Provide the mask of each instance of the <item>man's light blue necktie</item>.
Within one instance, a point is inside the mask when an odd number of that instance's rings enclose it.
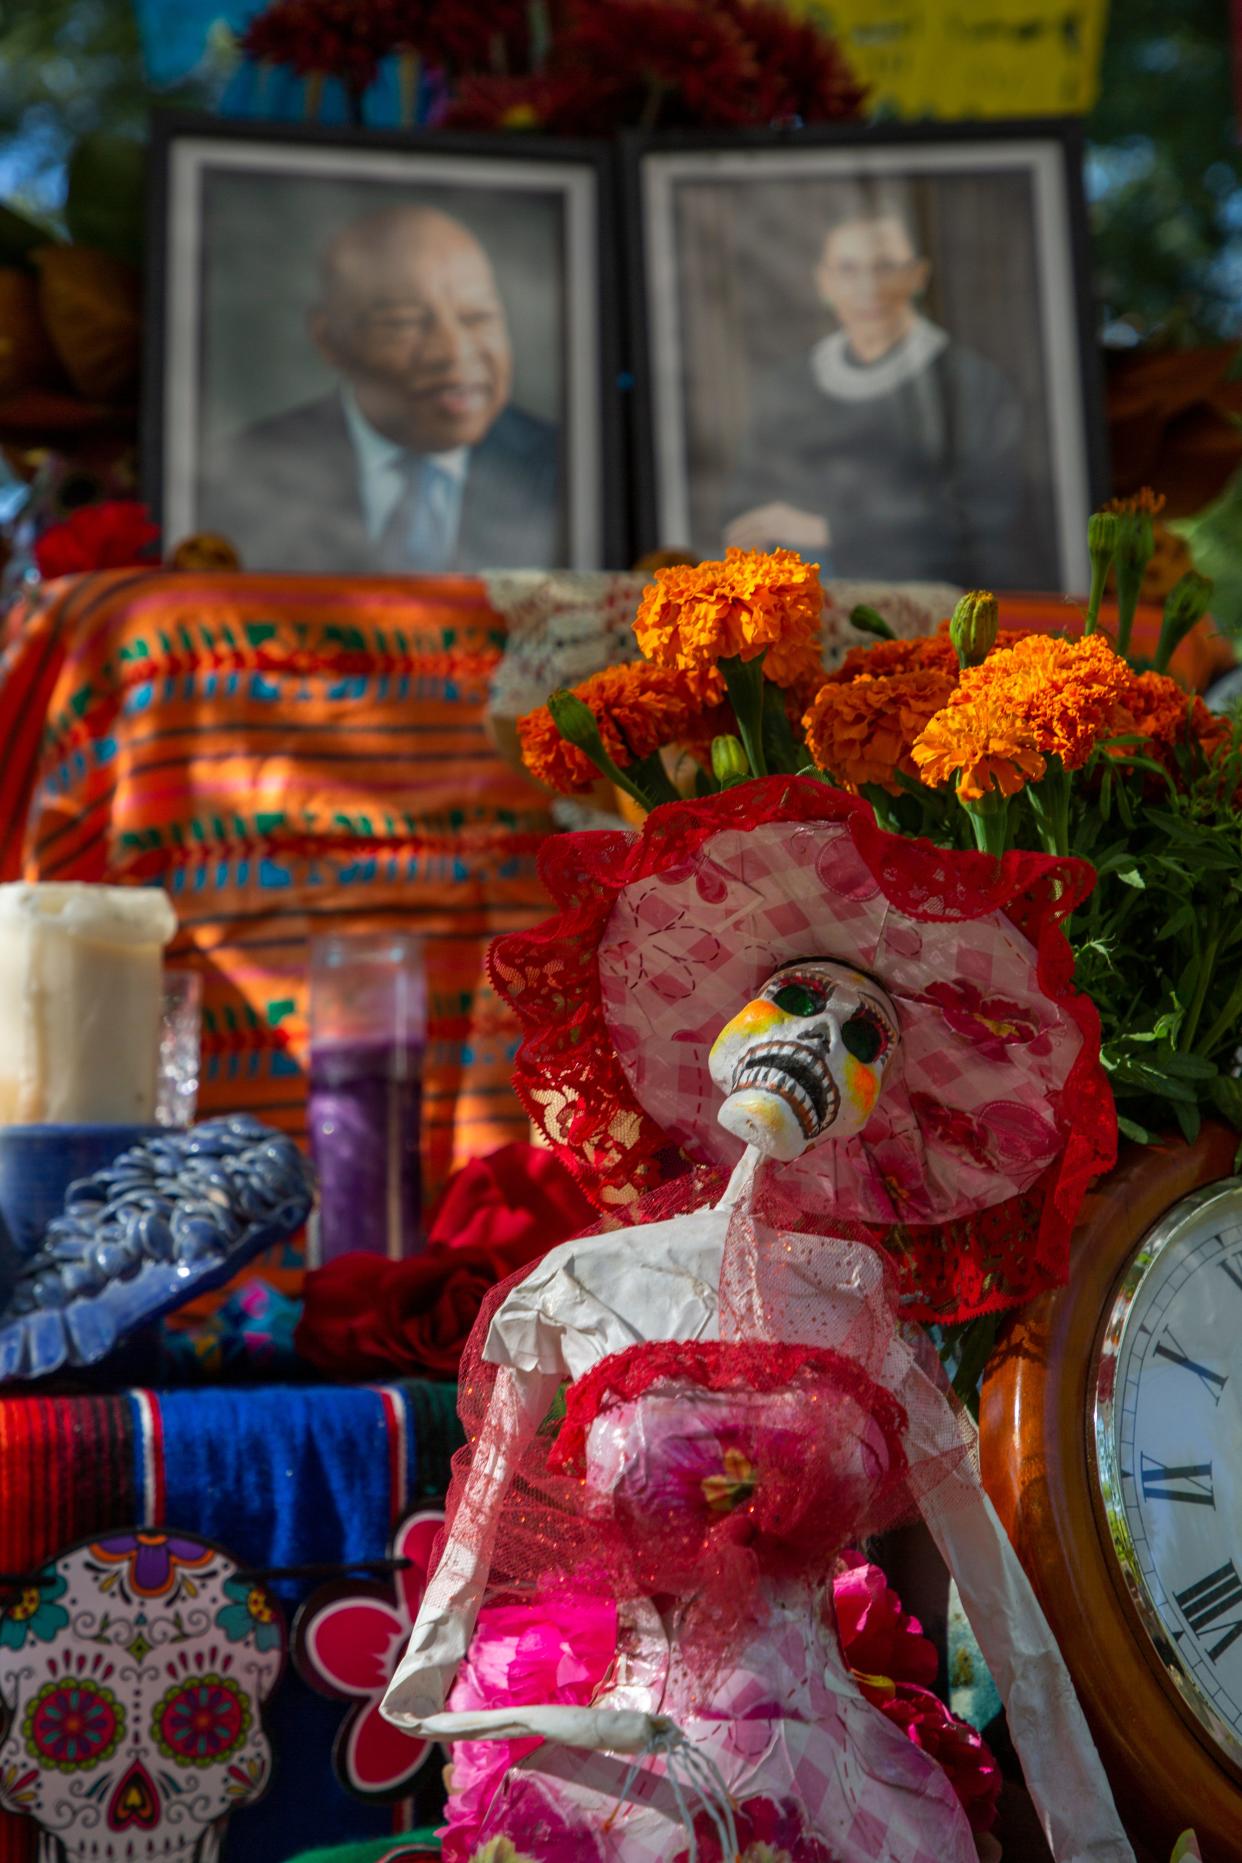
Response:
[[[429,458],[409,455],[401,466],[406,485],[384,525],[377,546],[380,568],[391,573],[441,573],[453,567],[456,554],[459,507],[459,487],[453,476]]]

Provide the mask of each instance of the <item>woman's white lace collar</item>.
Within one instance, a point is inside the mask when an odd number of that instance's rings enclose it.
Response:
[[[836,331],[822,339],[811,352],[812,373],[819,388],[826,394],[841,400],[857,402],[877,398],[891,392],[923,371],[948,346],[947,332],[919,315],[908,334],[887,354],[875,363],[861,364],[850,359],[845,331]]]

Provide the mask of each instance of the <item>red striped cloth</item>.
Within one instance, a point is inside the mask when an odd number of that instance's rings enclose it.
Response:
[[[412,1382],[371,1387],[197,1388],[166,1392],[138,1388],[108,1396],[0,1397],[0,1573],[11,1580],[37,1571],[76,1542],[135,1527],[193,1535],[221,1545],[246,1568],[313,1566],[305,1578],[275,1583],[288,1622],[300,1602],[324,1579],[385,1556],[394,1529],[411,1511],[433,1504],[447,1484],[450,1455],[459,1442],[451,1386]],[[334,1780],[329,1748],[347,1708],[322,1702],[289,1669],[268,1706],[268,1724],[277,1759],[271,1792],[231,1824],[223,1854],[237,1863],[271,1863],[313,1843],[410,1828],[412,1804],[364,1806]],[[35,1863],[37,1831],[30,1819],[0,1811],[0,1863]],[[0,1620],[20,1595],[0,1580]],[[6,1665],[21,1661],[10,1642],[4,1652]],[[148,1749],[145,1762],[156,1772],[159,1758]],[[432,1767],[425,1780],[435,1797]]]

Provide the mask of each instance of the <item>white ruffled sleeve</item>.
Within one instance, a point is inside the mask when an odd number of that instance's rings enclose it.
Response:
[[[561,1382],[558,1372],[520,1371],[504,1365],[497,1373],[486,1422],[448,1539],[424,1597],[405,1653],[384,1698],[381,1711],[388,1720],[418,1735],[429,1732],[423,1723],[440,1714],[460,1664],[466,1655],[486,1586],[502,1507],[516,1466],[551,1405]]]
[[[964,1460],[927,1495],[923,1508],[926,1523],[958,1587],[961,1600],[1004,1705],[1009,1731],[1043,1830],[1056,1863],[1134,1863],[1134,1853],[1118,1817],[1110,1787],[1058,1646],[1022,1567],[969,1458]],[[949,1402],[914,1363],[897,1392],[913,1418],[925,1413],[930,1399]],[[919,1456],[920,1443],[910,1440],[912,1461]]]

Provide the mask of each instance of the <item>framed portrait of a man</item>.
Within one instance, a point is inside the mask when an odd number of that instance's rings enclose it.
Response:
[[[248,569],[337,574],[472,573],[489,569],[614,567],[625,558],[617,480],[609,177],[604,155],[588,145],[527,143],[523,138],[393,138],[169,117],[158,128],[143,476],[168,539],[208,530],[228,537]]]
[[[1102,493],[1102,435],[1092,345],[1078,142],[1067,125],[1035,123],[778,133],[767,137],[636,140],[628,156],[639,436],[640,545],[716,555],[724,546],[796,548],[836,577],[944,582],[1013,590],[1085,590],[1085,513]]]

